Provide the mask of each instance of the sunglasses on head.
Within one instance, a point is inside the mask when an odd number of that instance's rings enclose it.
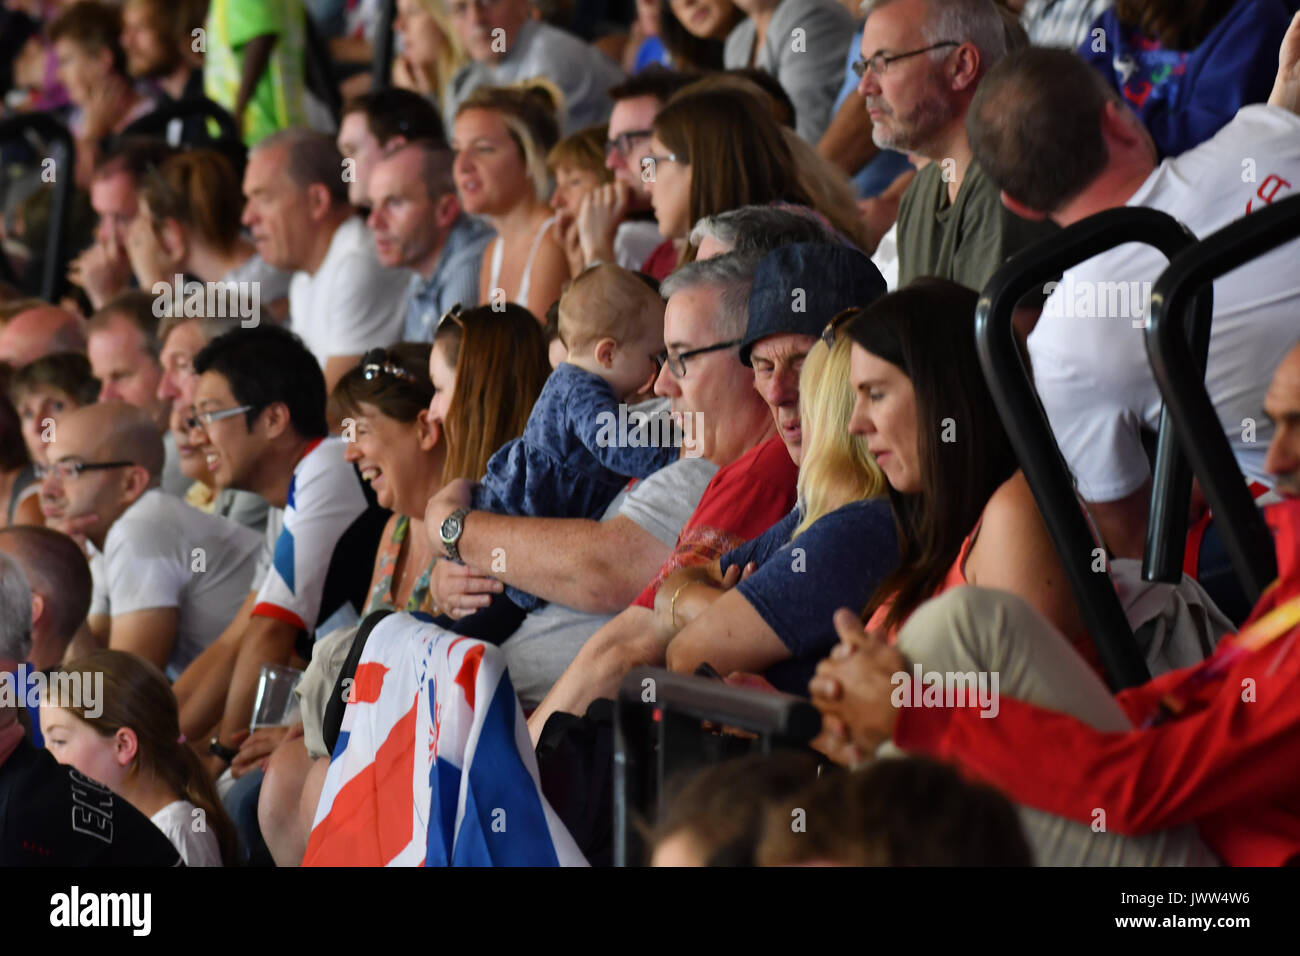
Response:
[[[377,348],[371,350],[364,355],[361,364],[363,378],[367,381],[371,381],[385,374],[398,379],[414,383],[418,382],[417,377],[399,365],[391,361],[388,349]]]
[[[834,346],[839,329],[849,320],[861,314],[861,310],[856,307],[851,307],[836,314],[824,328],[820,336],[821,341],[830,349]]]

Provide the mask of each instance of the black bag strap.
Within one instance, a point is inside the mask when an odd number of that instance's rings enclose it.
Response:
[[[351,688],[362,653],[373,629],[381,620],[393,612],[389,610],[380,610],[372,613],[363,620],[357,631],[347,657],[335,683],[333,692],[327,702],[324,714],[322,733],[324,745],[332,757],[337,741],[349,694],[345,690]]]

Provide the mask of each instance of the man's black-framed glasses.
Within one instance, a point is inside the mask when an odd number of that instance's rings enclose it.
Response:
[[[737,346],[741,343],[742,339],[735,339],[691,350],[674,355],[667,350],[662,351],[655,357],[660,366],[666,365],[677,378],[683,378],[686,374],[686,360],[692,357]]]
[[[859,79],[863,78],[869,68],[876,77],[884,76],[891,63],[945,47],[962,45],[957,41],[943,41],[923,48],[893,55],[888,55],[879,51],[869,58],[855,60],[851,66],[854,73]]]
[[[633,142],[649,137],[653,135],[653,129],[638,129],[626,131],[605,141],[605,154],[608,155],[612,152],[616,152],[620,155],[626,156],[632,148]]]
[[[105,470],[124,467],[132,467],[136,464],[131,461],[91,462],[69,461],[64,460],[48,465],[34,465],[34,473],[40,481],[52,474],[57,474],[60,479],[64,481],[74,480],[84,471]]]

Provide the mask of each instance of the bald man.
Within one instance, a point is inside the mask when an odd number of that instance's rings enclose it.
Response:
[[[250,588],[262,538],[256,532],[223,518],[205,514],[158,488],[164,458],[161,431],[144,411],[118,400],[80,408],[62,419],[48,453],[50,465],[42,481],[41,502],[48,527],[84,534],[90,551],[95,590],[89,617],[92,629],[106,635],[109,648],[132,652],[158,665],[172,680],[218,636],[232,620]]]
[[[68,351],[85,353],[87,342],[84,320],[66,310],[53,306],[42,306],[18,313],[0,331],[0,362],[6,362],[16,368],[49,354]]]
[[[1300,342],[1285,355],[1275,371],[1263,401],[1263,409],[1275,427],[1274,436],[1267,453],[1264,469],[1274,481],[1274,491],[1288,498],[1300,498]]]

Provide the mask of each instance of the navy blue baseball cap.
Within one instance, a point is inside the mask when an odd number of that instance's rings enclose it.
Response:
[[[748,301],[748,324],[739,349],[739,358],[747,366],[752,365],[750,355],[755,342],[774,335],[791,334],[819,336],[830,319],[846,308],[865,307],[886,292],[886,282],[870,259],[859,250],[845,244],[825,243],[796,243],[779,247],[765,256],[758,265]]]

